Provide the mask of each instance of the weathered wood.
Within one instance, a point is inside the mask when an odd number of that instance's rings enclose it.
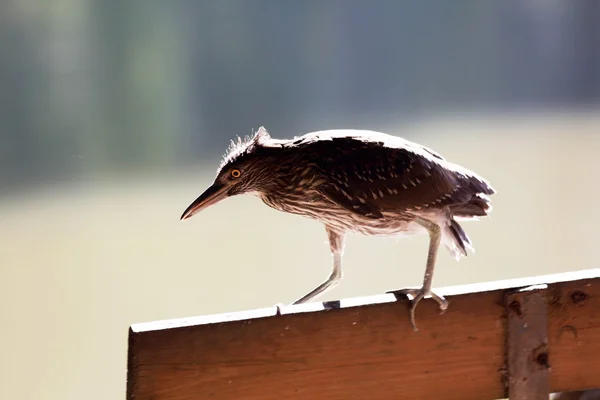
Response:
[[[506,293],[507,319],[507,348],[509,387],[510,400],[548,400],[550,393],[549,386],[548,323],[548,307],[546,295],[546,285]]]
[[[417,310],[418,332],[413,332],[408,319],[408,301],[397,301],[392,294],[340,301],[339,308],[325,310],[323,303],[284,307],[280,316],[275,307],[250,312],[138,324],[131,326],[129,340],[127,399],[139,400],[244,399],[359,399],[422,398],[476,400],[508,397],[508,386],[506,356],[507,330],[505,295],[507,291],[538,284],[549,284],[543,291],[548,303],[548,342],[550,390],[556,392],[600,387],[600,270],[573,273],[435,290],[449,299],[451,305],[444,315],[439,315],[436,303],[430,300],[421,302]]]

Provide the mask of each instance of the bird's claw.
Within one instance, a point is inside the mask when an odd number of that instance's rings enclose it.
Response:
[[[417,289],[413,288],[409,288],[398,290],[393,291],[387,293],[392,293],[397,296],[398,295],[403,295],[412,297],[411,301],[410,318],[411,325],[414,331],[418,331],[415,320],[415,311],[418,304],[425,296],[431,296],[439,305],[440,311],[440,315],[446,311],[448,307],[448,301],[443,297],[436,294],[430,291],[426,292],[422,287]]]
[[[275,305],[276,309],[276,316],[281,316],[283,314],[282,311],[282,307],[285,306],[281,303],[278,303]]]

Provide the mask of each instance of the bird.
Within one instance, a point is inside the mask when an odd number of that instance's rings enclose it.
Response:
[[[470,170],[447,160],[434,150],[398,136],[373,130],[353,129],[333,129],[311,132],[289,139],[273,139],[265,127],[261,126],[257,131],[242,139],[232,140],[224,155],[212,184],[185,209],[179,220],[187,219],[227,198],[238,195],[246,194],[258,197],[268,206],[276,210],[313,219],[323,224],[328,238],[333,264],[329,277],[314,289],[293,303],[298,304],[309,302],[339,284],[342,279],[342,261],[347,233],[356,233],[369,236],[398,236],[425,233],[430,237],[422,285],[417,288],[406,288],[393,292],[407,297],[411,302],[409,317],[412,328],[418,332],[415,317],[416,307],[423,298],[430,297],[438,303],[441,315],[448,307],[448,300],[432,291],[433,274],[440,243],[458,260],[474,250],[471,240],[458,221],[476,220],[489,214],[492,210],[490,196],[495,193],[489,182]]]

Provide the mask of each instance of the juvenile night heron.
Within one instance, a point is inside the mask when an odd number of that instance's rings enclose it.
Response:
[[[346,232],[356,232],[366,235],[385,236],[426,232],[429,236],[429,247],[423,283],[419,289],[403,289],[397,292],[413,297],[409,320],[416,331],[415,308],[425,296],[430,296],[438,303],[442,313],[448,308],[448,300],[430,291],[439,244],[443,243],[456,259],[467,256],[467,249],[473,250],[470,239],[456,220],[487,216],[491,209],[490,196],[495,190],[483,179],[474,173],[448,161],[432,150],[404,139],[379,132],[360,130],[330,130],[314,132],[289,140],[272,139],[265,128],[261,127],[252,137],[232,143],[219,167],[214,183],[184,211],[180,219],[186,219],[220,201],[237,194],[253,194],[274,209],[315,219],[324,224],[333,258],[333,268],[329,278],[293,304],[308,302],[330,289],[342,280],[342,257]]]

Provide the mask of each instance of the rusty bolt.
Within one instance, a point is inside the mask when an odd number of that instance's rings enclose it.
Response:
[[[585,293],[581,291],[577,290],[577,291],[572,292],[570,297],[571,297],[572,302],[575,304],[585,301],[588,297],[589,296]]]
[[[538,354],[536,358],[536,362],[541,366],[542,366],[546,368],[550,368],[549,364],[548,353],[546,352],[542,352]]]
[[[516,300],[514,300],[508,306],[510,310],[520,317],[522,316],[521,304]]]

